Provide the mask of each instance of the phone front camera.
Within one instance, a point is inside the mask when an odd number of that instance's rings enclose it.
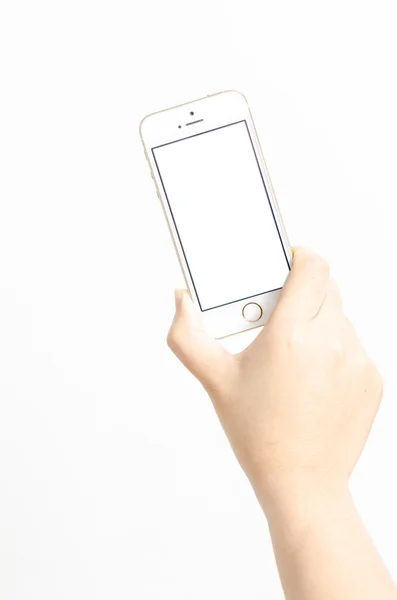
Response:
[[[194,112],[192,110],[190,113],[191,116],[194,116]]]

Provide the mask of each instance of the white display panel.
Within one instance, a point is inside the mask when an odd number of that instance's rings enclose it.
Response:
[[[287,258],[280,238],[245,120],[236,123],[151,149],[155,160],[202,311],[281,288],[286,280],[289,270]]]

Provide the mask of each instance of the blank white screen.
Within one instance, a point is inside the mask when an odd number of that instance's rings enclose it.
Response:
[[[206,310],[283,287],[289,271],[286,259],[267,196],[245,121],[237,123],[155,148],[153,152],[167,198],[191,274],[202,310]]]

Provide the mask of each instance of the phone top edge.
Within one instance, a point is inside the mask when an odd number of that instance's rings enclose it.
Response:
[[[150,113],[144,117],[140,122],[139,127],[139,134],[142,141],[144,143],[143,135],[142,130],[144,122],[150,118],[168,111],[184,107],[198,102],[203,101],[209,98],[223,94],[235,93],[242,97],[249,108],[249,105],[246,96],[241,92],[235,89],[228,89],[198,98],[183,103],[168,107],[164,109]]]

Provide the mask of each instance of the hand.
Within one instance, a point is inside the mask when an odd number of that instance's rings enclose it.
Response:
[[[182,362],[201,382],[209,394],[238,460],[249,478],[264,508],[268,507],[272,497],[287,480],[316,482],[328,480],[340,485],[345,485],[363,449],[382,397],[382,379],[357,338],[352,326],[343,314],[341,299],[326,262],[311,251],[298,248],[294,253],[291,272],[271,318],[251,345],[239,355],[230,354],[204,332],[199,312],[185,291],[176,292],[176,313],[168,338],[169,346]]]

